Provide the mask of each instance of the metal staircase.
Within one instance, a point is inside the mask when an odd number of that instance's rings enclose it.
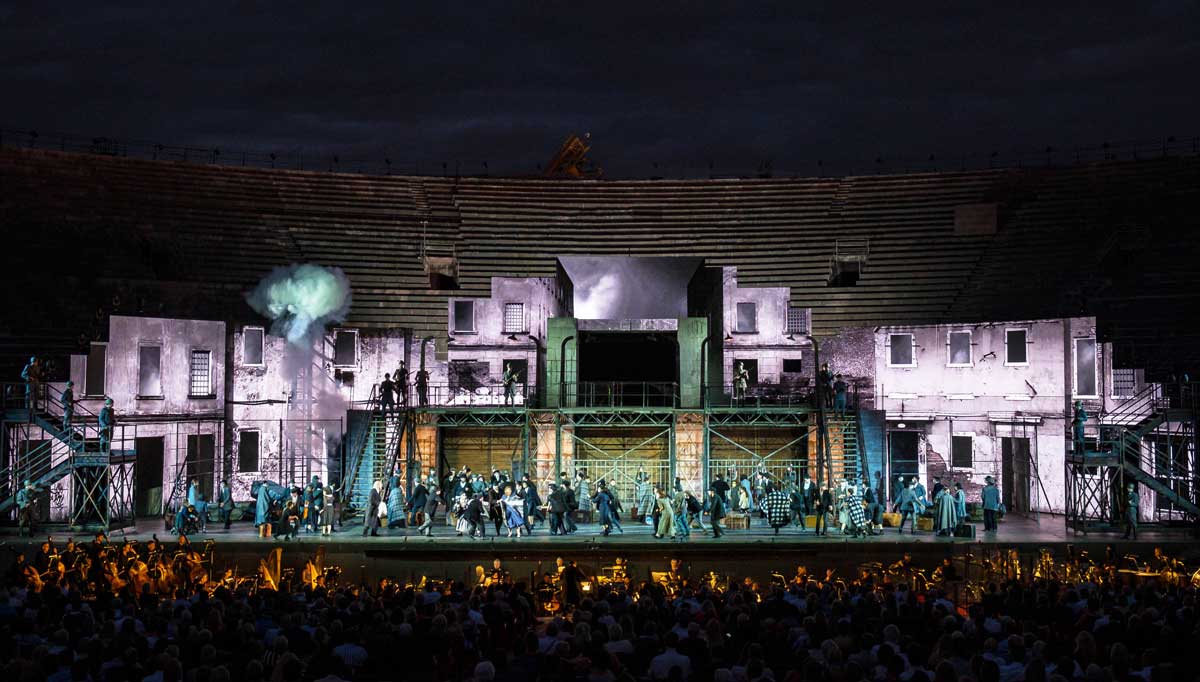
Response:
[[[1118,525],[1126,483],[1135,482],[1154,492],[1154,522],[1186,521],[1194,524],[1200,522],[1200,473],[1197,469],[1195,440],[1197,417],[1195,384],[1170,385],[1152,384],[1116,409],[1100,416],[1099,438],[1094,442],[1086,442],[1082,452],[1073,452],[1068,458],[1067,524],[1077,530]]]
[[[402,412],[376,413],[371,418],[366,429],[367,436],[356,464],[352,469],[348,469],[347,500],[354,509],[363,509],[369,497],[370,488],[375,481],[384,480],[386,493],[386,483],[392,474],[395,457],[400,445],[406,419]]]
[[[362,425],[354,435],[350,444],[343,486],[347,510],[361,510],[365,507],[373,482],[378,480],[386,481],[402,470],[401,462],[402,446],[415,438],[415,413],[411,407],[384,411],[380,409],[373,390],[362,420]]]
[[[109,444],[101,444],[98,416],[76,401],[71,425],[64,425],[62,391],[53,385],[43,384],[43,392],[32,409],[25,404],[23,384],[8,384],[4,392],[5,466],[0,471],[0,514],[6,514],[15,507],[17,493],[27,480],[40,489],[48,489],[70,475],[72,484],[65,520],[72,526],[94,526],[106,529],[122,527],[133,522],[132,480],[135,451],[126,449],[122,426],[114,426]]]

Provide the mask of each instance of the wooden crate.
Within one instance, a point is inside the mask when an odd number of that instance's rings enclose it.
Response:
[[[923,531],[932,531],[933,529],[934,521],[932,517],[917,517],[917,529]]]
[[[883,513],[883,527],[899,527],[902,517],[901,513]]]
[[[749,516],[739,513],[729,513],[722,521],[722,525],[730,529],[734,529],[749,530]]]

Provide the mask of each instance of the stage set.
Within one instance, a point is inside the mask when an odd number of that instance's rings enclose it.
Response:
[[[1027,316],[959,321],[878,313],[818,324],[822,308],[804,305],[812,287],[780,285],[758,267],[749,279],[724,257],[627,255],[575,248],[499,274],[481,276],[468,247],[444,236],[416,241],[425,294],[407,290],[385,302],[381,279],[332,257],[259,270],[257,284],[223,287],[224,314],[152,314],[117,297],[97,313],[75,352],[34,354],[4,387],[4,464],[0,505],[13,535],[32,522],[36,537],[106,532],[111,539],[171,538],[174,525],[207,508],[211,535],[229,556],[249,557],[275,545],[299,559],[316,546],[373,576],[442,561],[451,574],[480,559],[541,563],[566,553],[600,564],[625,554],[642,563],[684,555],[697,564],[766,572],[802,556],[878,562],[907,551],[932,561],[973,551],[1103,545],[1138,527],[1136,541],[1188,550],[1198,516],[1195,451],[1196,387],[1184,374],[1134,366],[1094,315],[1050,316],[1033,300]],[[835,238],[818,284],[850,294],[886,266],[889,241],[865,235]],[[502,515],[506,532],[537,507],[549,517],[560,485],[569,484],[582,528],[569,537],[495,537],[486,510]],[[659,539],[631,513],[697,511],[708,525],[715,485],[727,535],[714,540],[695,527],[687,540]],[[363,516],[420,513],[435,488],[443,499],[431,539],[410,528],[362,538]],[[955,235],[995,234],[1005,219],[992,203],[970,203],[949,213]],[[823,503],[830,528],[827,538],[785,524],[778,536],[759,513],[781,505],[811,520]],[[258,537],[265,522],[277,534],[307,509],[317,526],[343,515],[347,528],[328,537],[302,533],[297,540]],[[484,498],[486,539],[459,537],[444,515],[466,516],[475,497]],[[5,152],[52,175],[68,155]],[[605,536],[598,524],[619,499],[623,532]],[[894,527],[904,511],[915,511],[919,533],[899,535]],[[997,531],[986,533],[984,516],[1001,507],[1007,512]],[[423,311],[419,325],[386,322],[409,309]],[[228,533],[216,519],[230,505],[238,521]],[[854,539],[843,532],[873,528],[882,521],[882,535]],[[153,166],[126,160],[133,177]]]

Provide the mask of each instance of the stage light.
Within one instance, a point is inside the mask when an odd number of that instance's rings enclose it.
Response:
[[[897,428],[902,429],[906,428],[906,424],[902,422],[901,422],[897,424]]]

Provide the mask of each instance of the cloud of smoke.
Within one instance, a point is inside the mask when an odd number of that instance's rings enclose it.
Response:
[[[255,289],[246,296],[247,302],[257,312],[273,320],[272,332],[287,339],[293,346],[311,348],[315,335],[321,333],[327,325],[343,322],[347,315],[351,302],[351,289],[349,279],[340,268],[333,268],[312,264],[295,264],[277,268],[259,282]]]

